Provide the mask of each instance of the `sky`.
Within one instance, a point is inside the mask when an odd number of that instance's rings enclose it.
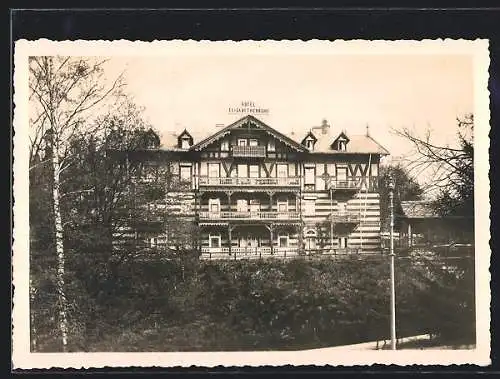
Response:
[[[322,119],[326,119],[335,133],[344,130],[349,134],[365,134],[367,124],[371,136],[391,152],[391,159],[397,160],[411,151],[411,144],[393,134],[392,129],[411,128],[421,137],[430,128],[433,141],[442,144],[456,145],[456,118],[474,110],[473,97],[473,59],[472,55],[416,54],[366,55],[272,54],[264,55],[242,54],[200,53],[174,56],[113,56],[107,64],[107,74],[112,76],[124,71],[128,90],[138,104],[145,107],[145,119],[162,134],[172,131],[197,131],[216,130],[216,124],[229,124],[241,117],[228,114],[228,108],[240,105],[241,101],[250,100],[260,107],[270,109],[270,115],[260,117],[264,122],[282,132],[302,132],[321,124]]]

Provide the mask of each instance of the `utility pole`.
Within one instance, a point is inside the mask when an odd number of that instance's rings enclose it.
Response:
[[[392,176],[391,178],[390,176],[388,185],[389,193],[390,221],[390,254],[389,252],[390,260],[390,288],[391,292],[390,301],[390,317],[391,339],[391,350],[396,350],[396,327],[395,296],[395,266],[394,239],[394,206],[393,202],[394,198],[394,187],[395,187]]]
[[[331,180],[330,181],[330,186],[329,184],[330,190],[330,212],[331,210],[330,217],[330,242],[331,252],[332,254],[334,250],[333,245],[333,192],[332,194],[333,190]]]

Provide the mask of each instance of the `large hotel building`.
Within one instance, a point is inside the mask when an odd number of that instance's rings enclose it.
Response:
[[[291,257],[301,254],[323,254],[372,253],[380,251],[380,211],[378,187],[379,164],[382,157],[390,153],[367,133],[363,135],[351,135],[345,131],[337,130],[325,122],[305,133],[282,133],[252,115],[248,115],[227,126],[219,126],[204,138],[197,138],[186,129],[165,136],[162,147],[127,152],[127,161],[140,161],[145,168],[145,174],[135,185],[133,198],[145,212],[138,212],[129,226],[128,237],[143,241],[150,247],[181,245],[199,250],[202,259],[227,259],[275,257]],[[138,193],[160,186],[159,198],[140,203]]]

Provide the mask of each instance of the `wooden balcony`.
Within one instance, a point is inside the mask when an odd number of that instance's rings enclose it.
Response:
[[[342,180],[334,180],[330,181],[330,188],[334,190],[347,190],[347,191],[351,190],[355,191],[360,189],[361,187],[361,178],[353,177],[354,178],[349,178]]]
[[[231,150],[232,151],[232,155],[233,157],[256,158],[265,158],[266,156],[266,150],[265,146],[233,146]]]
[[[358,213],[350,212],[345,212],[341,213],[332,213],[330,216],[332,222],[339,224],[356,224],[360,222],[360,216]]]
[[[215,212],[203,211],[199,212],[199,216],[200,220],[229,220],[227,221],[236,220],[251,220],[249,221],[258,220],[266,221],[269,220],[299,220],[300,216],[299,212],[275,212],[265,211],[247,212],[227,211]]]
[[[248,178],[226,177],[199,177],[199,187],[237,187],[241,186],[246,187],[300,187],[300,177],[267,178]]]

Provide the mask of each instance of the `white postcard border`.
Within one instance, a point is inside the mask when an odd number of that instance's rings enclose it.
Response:
[[[182,41],[178,40],[146,42],[136,41],[66,41],[58,42],[41,39],[36,41],[19,40],[15,42],[14,69],[14,207],[13,277],[14,293],[12,349],[13,368],[21,369],[58,367],[69,368],[130,367],[220,366],[342,365],[346,366],[380,364],[408,365],[412,364],[427,365],[472,364],[483,366],[490,364],[490,275],[489,270],[490,252],[489,189],[489,132],[490,128],[488,78],[489,60],[488,41],[477,39],[473,41],[448,39],[415,41],[321,41],[317,40],[305,41]],[[30,353],[29,299],[28,152],[28,75],[27,57],[31,55],[132,56],[136,55],[149,56],[176,54],[341,54],[359,55],[374,54],[474,54],[475,177],[476,309],[477,348],[472,350],[454,350],[354,351],[317,350],[290,352],[279,351],[259,352],[199,352],[165,353]]]

